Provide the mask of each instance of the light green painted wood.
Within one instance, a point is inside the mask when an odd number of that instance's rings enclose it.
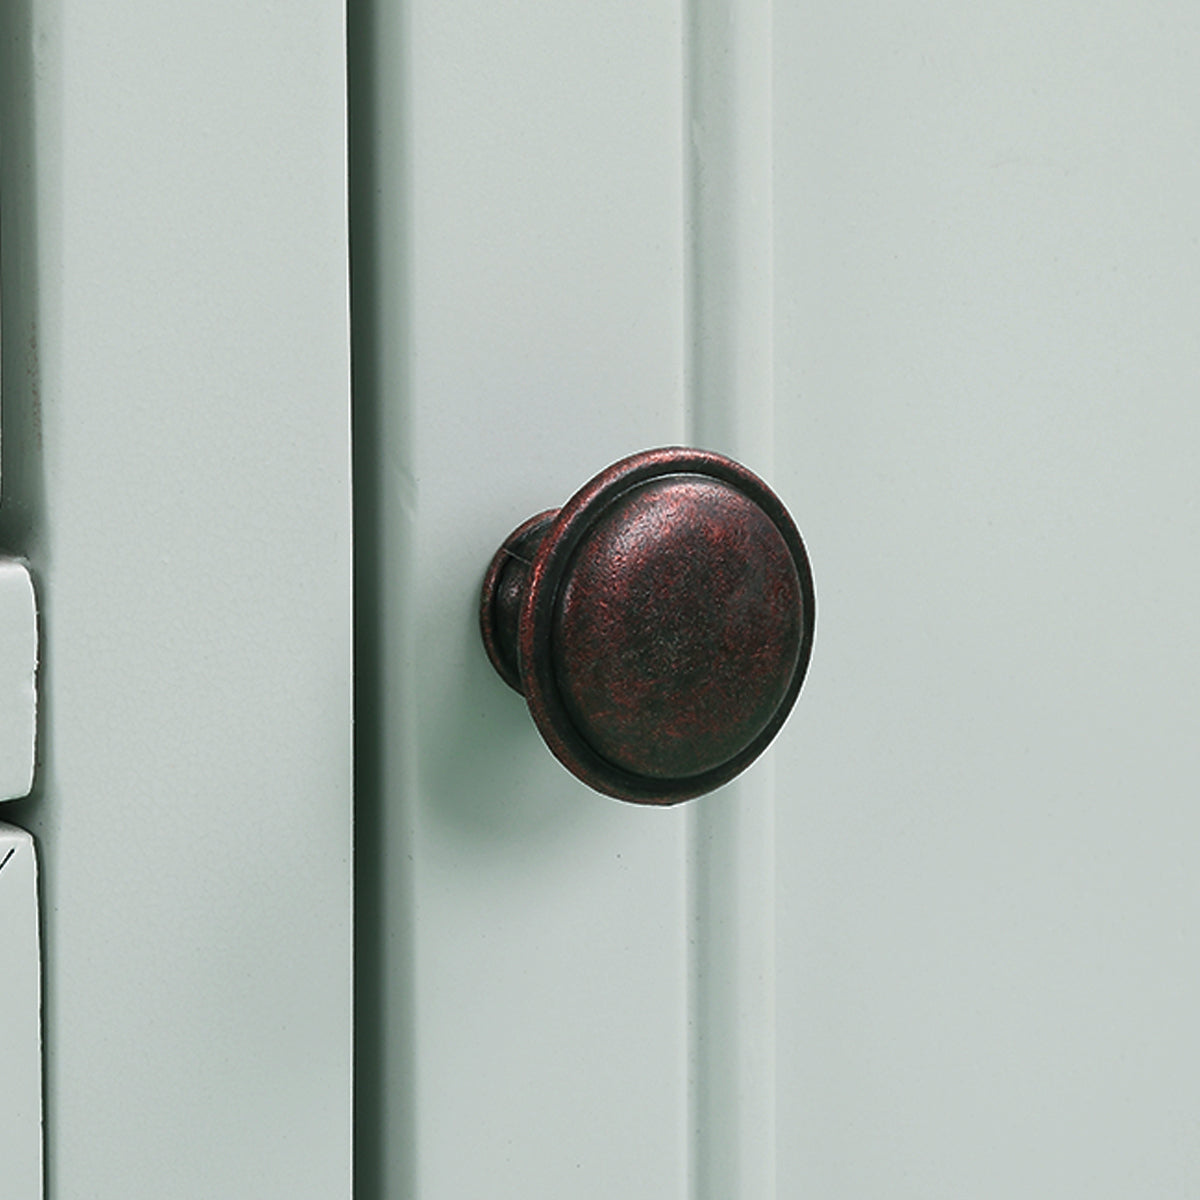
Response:
[[[351,1187],[351,572],[343,6],[323,0],[284,4],[33,1],[4,8],[5,469],[4,541],[29,555],[42,601],[44,737],[35,795],[4,810],[37,835],[43,892],[47,1187],[50,1199],[349,1198]]]
[[[802,718],[778,765],[790,788],[778,806],[780,1194],[816,1198],[1180,1198],[1200,1193],[1200,939],[1200,876],[1197,872],[1200,680],[1200,433],[1199,240],[1200,23],[1187,3],[778,5],[776,32],[777,456],[812,548],[822,614]]]
[[[32,837],[24,831],[0,822],[0,1061],[4,1068],[0,1080],[0,1193],[12,1200],[41,1200],[43,1179],[42,1126],[42,1088],[40,1006],[41,1002],[36,853]]]
[[[363,646],[378,707],[370,718],[371,757],[360,763],[360,844],[374,928],[363,929],[362,1083],[360,1185],[371,1196],[684,1200],[690,1164],[688,823],[684,811],[647,811],[591,793],[550,757],[519,698],[502,684],[485,658],[477,629],[478,589],[489,558],[506,533],[536,510],[561,503],[596,471],[635,449],[683,440],[682,26],[673,6],[421,3],[374,5],[374,24],[359,27],[362,101],[374,115],[357,126],[369,164],[356,225],[356,314],[369,314],[357,330],[360,496],[369,502],[372,543],[362,548],[380,596]]]
[[[28,568],[20,561],[0,558],[0,801],[27,796],[33,782],[37,723],[36,677],[38,658],[38,627],[35,593]]]

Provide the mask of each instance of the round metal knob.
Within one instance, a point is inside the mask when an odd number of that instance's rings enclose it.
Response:
[[[538,729],[557,758],[594,789],[618,798],[648,804],[670,804],[706,793],[732,779],[762,752],[783,724],[799,693],[812,648],[816,607],[811,572],[802,539],[784,505],[756,475],[734,461],[711,451],[672,447],[639,453],[608,467],[560,508],[537,514],[510,534],[491,561],[482,589],[481,628],[488,655],[505,682],[524,695]]]

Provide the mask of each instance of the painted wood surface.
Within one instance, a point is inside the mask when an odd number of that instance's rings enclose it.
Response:
[[[694,441],[733,453],[770,474],[770,98],[759,77],[770,56],[768,9],[758,4],[700,14],[675,5],[562,7],[416,3],[372,5],[351,43],[356,123],[355,314],[363,579],[362,652],[360,795],[360,1187],[375,1196],[768,1197],[774,1172],[770,762],[690,809],[650,811],[591,794],[547,754],[521,702],[496,678],[481,649],[476,623],[479,584],[494,546],[529,513],[560,502],[613,459],[655,445]],[[736,28],[737,61],[726,62],[728,22]]]
[[[8,1200],[41,1200],[43,1177],[42,1134],[42,1085],[40,1008],[41,1002],[36,850],[31,836],[25,831],[0,822],[0,1193]]]
[[[359,275],[373,327],[360,330],[380,605],[371,808],[380,849],[371,878],[369,1060],[363,1176],[387,1195],[790,1196],[1191,1195],[1200,1179],[1194,1136],[1197,889],[1185,849],[1195,842],[1196,607],[1196,293],[1195,24],[1181,4],[922,7],[755,4],[505,8],[415,2],[373,7],[360,96],[373,114]],[[511,526],[625,452],[680,437],[736,455],[769,478],[792,508],[812,550],[820,611],[811,682],[775,753],[735,786],[675,815],[624,811],[584,794],[547,759],[518,702],[491,677],[472,630],[473,591],[491,549]]]
[[[636,809],[591,793],[547,754],[521,701],[493,673],[477,631],[478,589],[493,549],[529,513],[563,500],[595,472],[632,450],[685,440],[686,418],[680,352],[683,313],[680,22],[669,7],[419,4],[377,7],[375,27],[359,31],[373,56],[374,111],[385,115],[370,132],[372,210],[356,213],[356,240],[370,222],[372,241],[356,262],[356,313],[370,310],[373,329],[356,328],[360,430],[370,430],[358,483],[373,495],[380,609],[373,615],[378,698],[373,795],[360,794],[360,855],[375,855],[376,905],[361,912],[367,972],[363,1035],[360,1185],[381,1196],[685,1195],[689,1166],[687,816]]]
[[[1196,1188],[1195,842],[1196,425],[1194,87],[1197,33],[1181,5],[926,7],[506,6],[413,2],[372,8],[351,86],[374,97],[356,237],[365,552],[377,600],[366,600],[361,833],[360,1186],[391,1196],[1190,1195]],[[6,543],[29,553],[44,581],[47,726],[44,779],[19,810],[45,854],[49,1194],[129,1195],[347,1195],[349,1139],[349,624],[341,15],[333,6],[289,10],[40,1],[6,9],[4,185]],[[476,587],[490,551],[514,523],[630,450],[686,439],[733,453],[770,479],[794,511],[813,552],[821,613],[810,685],[775,754],[733,788],[678,814],[629,809],[586,793],[547,756],[518,701],[491,675],[472,628]]]
[[[346,1198],[351,1191],[351,562],[343,6],[322,0],[275,5],[29,0],[3,8],[5,488],[0,544],[21,549],[35,567],[43,622],[43,752],[34,796],[4,810],[38,837],[43,894],[47,1191],[52,1200],[233,1197]]]
[[[775,7],[777,457],[812,548],[821,612],[805,711],[779,755],[778,860],[780,1195],[818,1198],[1185,1197],[1200,1193],[1200,876],[1197,872],[1200,680],[1200,404],[1200,242],[1197,238],[1200,24],[1186,3],[813,4]]]
[[[22,562],[0,559],[0,801],[26,796],[33,784],[37,723],[36,679],[38,656],[38,632],[35,594],[29,570]]]

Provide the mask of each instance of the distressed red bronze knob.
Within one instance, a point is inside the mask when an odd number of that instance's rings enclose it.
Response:
[[[556,758],[599,792],[638,803],[672,804],[710,791],[734,778],[762,752],[781,727],[799,693],[813,643],[815,600],[810,567],[800,534],[783,504],[758,477],[728,457],[694,448],[664,448],[632,455],[594,477],[561,508],[536,515],[510,534],[491,561],[482,589],[481,624],[486,651],[503,680],[525,697],[535,723]]]

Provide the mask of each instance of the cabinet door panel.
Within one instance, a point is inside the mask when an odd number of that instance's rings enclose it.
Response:
[[[710,446],[772,476],[770,4],[508,5],[381,2],[360,10],[352,38],[357,484],[364,536],[360,542],[359,973],[359,1181],[366,1195],[767,1198],[774,1175],[772,770],[769,755],[720,792],[677,810],[638,808],[591,794],[548,755],[520,701],[495,676],[480,646],[476,613],[482,573],[501,538],[533,512],[561,503],[597,470],[638,449],[681,442]]]
[[[419,3],[376,6],[371,28],[359,27],[361,63],[375,66],[358,99],[382,117],[361,144],[356,170],[372,173],[356,214],[356,311],[370,314],[357,329],[360,491],[376,540],[363,550],[380,598],[362,654],[373,692],[359,802],[364,901],[361,938],[360,1181],[385,1196],[682,1195],[688,1167],[686,813],[640,809],[593,794],[561,768],[541,743],[522,701],[496,677],[482,650],[477,615],[482,574],[501,539],[533,512],[560,504],[594,472],[635,449],[683,440],[679,20],[669,6]]]
[[[1060,1],[1038,7],[812,5],[778,11],[776,102],[779,460],[796,488],[817,571],[822,614],[804,716],[781,754],[794,792],[780,808],[780,1061],[781,1179],[790,1194],[818,1197],[1189,1196],[1200,1186],[1197,940],[1200,888],[1194,866],[1200,670],[1198,538],[1200,253],[1194,233],[1200,181],[1191,147],[1199,118],[1200,30],[1187,6],[1165,3],[1088,6]]]
[[[37,836],[43,908],[47,1190],[50,1197],[349,1197],[351,1186],[351,542],[343,13],[340,4],[124,3],[99,7],[70,0],[25,0],[3,12],[5,452],[4,546],[27,555],[38,586],[42,631],[40,759],[33,796],[3,811]]]
[[[1196,1102],[1190,933],[1200,896],[1187,869],[1197,667],[1195,539],[1197,263],[1188,224],[1200,187],[1188,147],[1198,41],[1179,7],[1087,9],[1059,0],[1038,11],[750,4],[509,6],[374,3],[357,28],[356,240],[359,484],[365,511],[360,839],[360,1182],[382,1195],[653,1196],[1131,1194],[1188,1195],[1200,1172],[1185,1123]],[[475,631],[476,590],[490,553],[511,528],[626,452],[679,439],[731,453],[768,477],[794,512],[812,551],[820,612],[812,675],[778,747],[737,783],[678,812],[638,810],[591,795],[548,757],[519,701],[490,672]]]

